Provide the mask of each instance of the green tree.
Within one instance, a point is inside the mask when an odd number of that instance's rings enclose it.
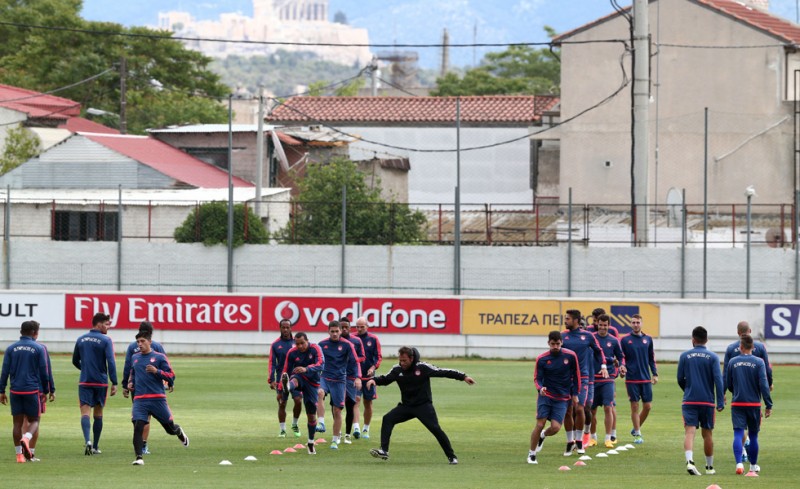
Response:
[[[481,66],[469,70],[461,77],[450,72],[437,79],[437,88],[432,91],[432,95],[443,96],[506,94],[559,94],[560,76],[560,63],[557,56],[547,48],[536,49],[530,46],[511,45],[506,51],[485,54]],[[551,28],[545,27],[551,38],[555,33]]]
[[[197,52],[186,49],[179,41],[169,38],[170,33],[141,27],[126,28],[118,24],[86,21],[79,16],[82,2],[78,0],[0,0],[0,16],[5,22],[31,26],[45,26],[54,28],[41,28],[0,25],[0,82],[39,91],[48,91],[70,85],[112,68],[116,69],[92,81],[61,91],[57,95],[77,101],[85,108],[91,107],[112,112],[120,112],[120,60],[126,59],[127,116],[129,133],[142,133],[147,127],[156,127],[164,121],[169,125],[197,122],[219,123],[227,120],[225,107],[216,100],[225,97],[230,91],[208,67],[212,59]],[[172,109],[179,106],[186,107],[169,117],[164,116],[165,106]],[[165,36],[162,40],[148,36]]]
[[[224,201],[216,201],[204,203],[194,210],[179,227],[175,229],[174,236],[175,240],[180,243],[188,243],[201,242],[206,246],[212,246],[218,244],[227,244],[228,203]],[[246,209],[244,204],[235,204],[234,209],[234,248],[244,244],[263,244],[268,242],[269,234],[261,221],[248,206]],[[245,222],[247,228],[245,233]]]
[[[37,135],[20,125],[7,131],[2,155],[0,155],[0,175],[4,174],[12,170],[24,162],[37,155],[41,150],[41,143]]]
[[[284,229],[278,232],[276,238],[284,242],[294,242],[306,244],[335,244],[341,242],[342,211],[341,206],[342,187],[346,188],[347,203],[346,216],[346,240],[348,244],[377,244],[416,243],[424,240],[426,219],[422,213],[409,209],[408,205],[385,201],[381,196],[379,187],[369,188],[363,173],[359,172],[355,163],[346,158],[338,157],[325,164],[310,165],[306,171],[306,175],[298,181],[298,195],[293,200],[295,212],[293,219]]]

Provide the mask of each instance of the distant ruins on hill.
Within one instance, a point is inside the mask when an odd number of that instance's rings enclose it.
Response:
[[[173,32],[179,37],[200,38],[209,40],[183,41],[186,46],[212,57],[223,58],[229,55],[269,55],[280,49],[291,51],[309,51],[328,61],[362,67],[368,64],[372,57],[368,47],[369,42],[367,30],[329,21],[328,0],[253,0],[253,18],[237,13],[221,13],[219,20],[196,20],[187,12],[172,11],[159,13],[158,27]],[[266,44],[261,42],[284,43],[347,44],[360,46],[342,46]],[[213,39],[237,41],[251,41],[252,43],[218,42]]]

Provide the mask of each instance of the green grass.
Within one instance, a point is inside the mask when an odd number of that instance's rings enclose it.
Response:
[[[592,461],[567,473],[558,471],[559,465],[572,465],[577,459],[562,457],[565,438],[562,432],[546,442],[537,467],[525,463],[535,412],[535,397],[532,386],[532,361],[442,360],[433,363],[466,371],[479,382],[474,386],[441,378],[433,381],[434,398],[441,424],[450,437],[461,465],[450,467],[433,437],[416,420],[397,426],[392,441],[390,462],[370,458],[367,449],[378,446],[380,417],[399,400],[396,386],[380,388],[371,440],[358,440],[334,453],[325,445],[318,445],[318,455],[312,458],[304,452],[271,456],[270,451],[305,441],[305,421],[301,417],[302,438],[277,439],[276,401],[265,385],[266,362],[265,358],[172,357],[177,376],[176,391],[168,396],[176,420],[192,439],[188,450],[155,423],[150,438],[151,455],[145,457],[145,467],[132,467],[130,401],[118,395],[108,400],[100,456],[84,457],[77,401],[77,373],[66,356],[53,356],[54,370],[58,389],[56,402],[49,405],[43,421],[37,454],[43,461],[38,464],[15,464],[11,436],[11,416],[0,416],[0,475],[4,487],[39,484],[60,489],[75,487],[196,487],[352,487],[389,488],[400,487],[473,488],[506,487],[573,488],[579,485],[658,488],[704,488],[715,482],[724,489],[738,487],[791,487],[796,484],[791,447],[798,429],[794,416],[800,409],[800,370],[796,367],[776,367],[775,415],[763,423],[760,462],[763,474],[757,480],[733,475],[732,434],[728,409],[717,416],[715,465],[720,475],[691,477],[684,472],[683,430],[680,412],[680,392],[674,380],[676,365],[660,365],[662,382],[655,387],[654,409],[643,429],[646,442],[635,450]],[[624,397],[619,408],[619,430],[621,441],[629,442],[629,409]],[[695,446],[695,460],[702,466],[702,443],[698,434]],[[258,462],[244,462],[247,455],[256,455]],[[232,461],[232,466],[217,465],[224,459]],[[322,436],[330,441],[330,430]]]

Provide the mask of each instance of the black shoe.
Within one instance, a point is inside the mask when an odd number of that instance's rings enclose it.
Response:
[[[388,460],[389,458],[389,453],[385,451],[382,449],[372,449],[371,448],[370,453],[373,457],[382,459],[383,460]]]
[[[569,442],[566,444],[566,448],[564,453],[563,456],[571,456],[575,448],[575,442]]]
[[[450,465],[457,465],[458,463],[458,461],[456,457],[455,456],[453,457],[449,457],[448,460]]]
[[[184,447],[188,447],[190,442],[188,437],[185,433],[183,429],[180,427],[178,429],[179,431],[177,435],[178,439],[180,440]]]
[[[315,444],[312,442],[308,442],[307,445],[308,454],[311,455],[316,455]]]

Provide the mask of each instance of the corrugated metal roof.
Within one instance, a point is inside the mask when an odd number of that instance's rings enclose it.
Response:
[[[83,137],[102,145],[120,154],[129,157],[158,171],[188,185],[203,188],[228,188],[228,173],[218,168],[191,156],[161,141],[149,136],[114,135],[87,133],[78,133]],[[252,183],[238,177],[233,177],[233,186],[253,187]]]
[[[194,188],[196,189],[122,189],[122,200],[125,205],[168,204],[175,205],[194,205],[198,202],[217,201],[228,201],[228,189]],[[89,204],[95,204],[101,201],[108,203],[116,203],[119,198],[119,189],[71,189],[55,188],[43,189],[12,189],[9,196],[13,202],[48,203],[55,201],[62,203]],[[255,188],[235,187],[233,200],[238,203],[255,199]],[[284,194],[287,202],[290,196],[290,188],[263,188],[262,193],[262,198],[281,198]],[[3,187],[0,191],[0,199],[5,200],[8,192]]]
[[[196,124],[198,125],[175,126],[159,129],[148,129],[147,132],[154,134],[208,134],[229,133],[229,127],[228,124]],[[258,130],[258,124],[233,124],[230,129],[231,133],[256,133]],[[275,131],[282,143],[290,145],[302,145],[302,142],[295,139],[287,135],[280,131]],[[264,125],[263,129],[265,132],[275,130],[276,126],[270,125]]]
[[[112,134],[120,134],[119,130],[98,123],[81,117],[70,117],[65,123],[60,125],[59,128],[64,128],[74,133],[81,132],[101,133]]]
[[[81,104],[71,100],[26,89],[0,84],[0,106],[28,114],[32,118],[39,118],[63,120],[80,115]]]

